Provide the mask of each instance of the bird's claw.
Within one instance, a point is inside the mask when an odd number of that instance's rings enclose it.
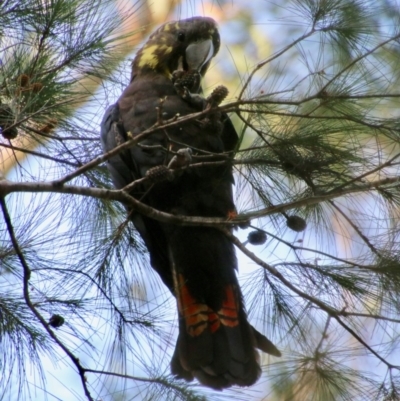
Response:
[[[175,169],[188,166],[192,161],[192,149],[190,148],[180,148],[176,153],[169,163],[168,166],[169,169]]]

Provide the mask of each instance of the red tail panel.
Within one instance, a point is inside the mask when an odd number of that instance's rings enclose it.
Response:
[[[220,310],[214,311],[205,304],[198,301],[192,297],[185,283],[183,275],[179,273],[177,280],[176,287],[176,291],[178,303],[178,309],[180,316],[184,319],[187,333],[193,337],[198,336],[208,329],[213,333],[217,331],[221,325],[231,327],[239,326],[239,315],[237,294],[233,285],[227,285],[225,288],[225,297]]]

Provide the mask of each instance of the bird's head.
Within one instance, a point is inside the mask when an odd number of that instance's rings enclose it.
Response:
[[[132,77],[138,74],[152,72],[162,73],[170,78],[172,73],[177,70],[192,71],[197,71],[203,76],[208,69],[211,60],[218,52],[220,45],[220,38],[216,23],[213,19],[206,17],[195,17],[187,19],[169,22],[163,25],[154,32],[137,54],[132,64]]]

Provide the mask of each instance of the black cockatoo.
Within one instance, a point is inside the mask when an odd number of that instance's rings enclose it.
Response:
[[[220,230],[211,227],[187,226],[162,223],[128,208],[129,216],[149,250],[151,264],[177,299],[179,318],[179,334],[171,365],[172,374],[187,380],[197,379],[206,386],[221,389],[232,385],[249,386],[257,380],[260,374],[257,348],[276,356],[281,354],[272,343],[248,323],[241,292],[236,275],[237,263],[234,246]],[[135,146],[109,159],[108,165],[115,187],[121,188],[142,177],[150,177],[145,183],[132,189],[130,194],[155,209],[177,215],[228,218],[235,210],[232,193],[233,178],[229,158],[237,145],[238,136],[227,114],[215,112],[211,115],[151,134]],[[101,127],[101,141],[106,152],[163,120],[198,112],[212,105],[213,98],[204,99],[201,94],[201,79],[220,46],[220,38],[215,20],[204,17],[193,18],[166,23],[154,32],[137,54],[132,64],[131,81],[116,103],[106,111]],[[201,161],[220,160],[228,162],[195,168],[179,168]],[[214,93],[214,101],[221,93],[221,88]]]

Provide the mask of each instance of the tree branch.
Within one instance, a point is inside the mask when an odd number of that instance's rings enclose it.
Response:
[[[247,223],[250,219],[258,218],[289,210],[312,205],[347,195],[356,193],[365,192],[382,187],[392,185],[400,185],[400,177],[395,177],[378,180],[330,192],[304,198],[290,202],[265,208],[252,212],[243,213],[231,220],[219,218],[210,218],[174,215],[159,211],[139,201],[122,190],[111,190],[105,189],[84,187],[71,185],[59,185],[59,181],[48,182],[26,183],[14,182],[4,179],[0,179],[0,196],[4,197],[11,193],[20,192],[34,192],[73,194],[107,200],[114,200],[122,202],[130,206],[142,214],[160,221],[176,224],[208,226],[223,225],[229,226],[238,224]]]

